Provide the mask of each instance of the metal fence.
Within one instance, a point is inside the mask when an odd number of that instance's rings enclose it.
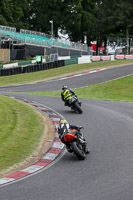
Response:
[[[0,25],[0,29],[3,30],[7,31],[16,32],[16,28],[7,26],[4,26]]]
[[[55,47],[64,48],[77,50],[82,51],[86,51],[87,53],[87,45],[85,44],[77,43],[63,40],[56,38],[52,38],[44,33],[33,31],[28,30],[20,29],[20,33],[16,32],[16,29],[12,27],[2,26],[0,24],[0,35],[7,36],[11,38],[13,40],[17,41],[17,43],[20,43],[33,45],[45,47],[50,47],[48,48]]]

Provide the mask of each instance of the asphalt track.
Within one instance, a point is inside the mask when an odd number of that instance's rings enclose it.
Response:
[[[108,101],[88,100],[82,100],[83,115],[76,114],[69,109],[63,106],[63,102],[61,102],[60,98],[44,97],[40,96],[17,94],[13,94],[13,96],[35,101],[51,108],[65,117],[72,124],[84,126],[84,133],[91,152],[84,161],[80,161],[73,155],[69,153],[65,153],[56,163],[47,169],[21,180],[0,188],[0,200],[82,200],[132,200],[133,198],[133,139],[133,103]],[[106,70],[90,74],[63,80],[49,81],[31,85],[12,87],[8,87],[0,88],[0,93],[6,94],[6,91],[36,91],[57,90],[61,88],[63,84],[69,85],[72,88],[80,87],[97,83],[133,74],[133,66],[120,67]]]
[[[4,91],[23,92],[33,92],[46,91],[50,91],[61,90],[63,84],[66,85],[67,85],[72,88],[77,88],[95,84],[103,82],[110,80],[116,79],[120,77],[127,76],[125,75],[133,74],[133,65],[128,65],[126,66],[111,68],[107,70],[100,71],[97,73],[96,73],[92,71],[92,73],[81,76],[74,77],[66,79],[56,80],[52,81],[40,82],[36,84],[32,84],[20,86],[4,87],[0,87],[0,91]]]

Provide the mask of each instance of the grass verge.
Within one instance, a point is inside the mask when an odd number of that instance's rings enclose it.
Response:
[[[44,123],[42,123],[43,117],[32,108],[29,106],[23,103],[5,96],[0,95],[0,148],[0,171],[7,169],[15,164],[16,164],[26,159],[38,146],[40,142],[42,135],[44,131]]]
[[[3,86],[21,84],[31,83],[33,82],[47,80],[59,77],[62,77],[66,75],[70,75],[79,73],[89,71],[96,69],[111,67],[128,64],[133,64],[133,60],[116,60],[114,61],[106,61],[96,62],[81,64],[71,65],[54,69],[46,70],[37,72],[21,74],[17,75],[8,76],[0,77],[0,86]]]

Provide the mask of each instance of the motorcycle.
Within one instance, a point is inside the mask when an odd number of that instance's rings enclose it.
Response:
[[[81,114],[83,113],[83,110],[81,108],[81,103],[75,95],[73,95],[69,100],[69,104],[66,105],[69,107],[71,107],[71,109]]]
[[[68,152],[73,153],[81,160],[84,160],[86,157],[86,144],[87,144],[83,136],[83,135],[80,131],[81,128],[84,128],[82,127],[80,127],[79,130],[74,129],[70,131],[69,132],[69,133],[64,134],[63,138],[64,140],[65,145],[66,143],[66,147],[68,151]]]

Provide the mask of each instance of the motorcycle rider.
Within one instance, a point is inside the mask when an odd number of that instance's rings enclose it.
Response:
[[[72,152],[70,148],[66,143],[64,140],[64,135],[74,129],[78,130],[77,131],[78,136],[80,137],[80,142],[81,140],[84,145],[85,149],[85,153],[88,154],[90,153],[89,149],[87,147],[87,143],[84,137],[83,133],[80,132],[80,129],[84,127],[80,126],[77,126],[69,124],[65,119],[61,119],[59,122],[58,132],[59,136],[59,137],[64,144],[65,144],[68,151],[69,152],[71,153]]]
[[[61,97],[64,102],[65,102],[65,106],[69,105],[69,100],[74,94],[76,96],[74,92],[75,91],[73,91],[69,88],[67,86],[63,86],[62,89],[63,91],[61,93]]]

